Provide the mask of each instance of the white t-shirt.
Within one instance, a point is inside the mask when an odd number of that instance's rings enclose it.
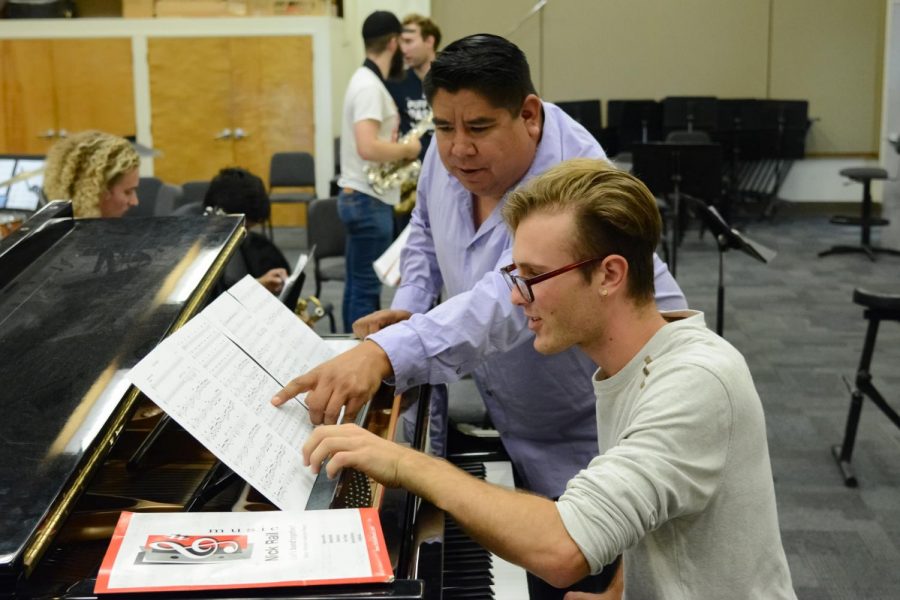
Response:
[[[363,160],[358,153],[354,131],[354,124],[364,120],[374,120],[380,123],[378,139],[390,141],[399,124],[399,116],[396,104],[379,77],[369,68],[364,66],[358,68],[351,78],[344,99],[342,121],[341,154],[340,158],[341,172],[338,182],[338,186],[351,188],[374,197],[390,205],[396,205],[399,201],[400,191],[396,188],[379,195],[374,192],[368,182],[365,170],[367,165],[377,166],[377,163]]]

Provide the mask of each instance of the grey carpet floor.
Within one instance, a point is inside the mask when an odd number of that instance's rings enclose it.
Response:
[[[866,329],[862,308],[851,301],[854,287],[900,293],[900,257],[883,256],[873,263],[862,254],[818,257],[816,253],[836,243],[858,244],[859,228],[831,226],[826,217],[793,217],[778,214],[773,221],[751,222],[744,229],[745,235],[778,251],[777,257],[766,265],[733,251],[725,255],[725,283],[724,336],[746,356],[765,408],[782,535],[799,599],[900,599],[900,433],[868,400],[864,407],[853,460],[860,487],[846,488],[829,448],[841,442],[850,398],[842,375],[853,381]],[[677,276],[692,308],[705,311],[709,328],[715,327],[718,258],[713,239],[693,229],[687,232],[678,254]],[[875,384],[895,407],[900,408],[900,322],[882,324],[872,367]],[[900,218],[894,217],[894,225],[873,235],[874,241],[900,247]],[[339,310],[342,286],[328,282],[322,295]],[[296,245],[302,235],[284,239],[284,246]],[[388,305],[392,291],[384,290],[384,304]],[[322,334],[328,330],[322,321],[315,328]]]

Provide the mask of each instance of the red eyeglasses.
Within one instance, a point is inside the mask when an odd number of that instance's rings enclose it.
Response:
[[[582,266],[595,262],[604,260],[607,257],[598,257],[580,261],[533,277],[527,278],[511,274],[517,267],[515,263],[509,265],[501,268],[500,272],[510,289],[516,288],[528,304],[534,301],[534,297],[532,286],[543,281],[547,280]]]

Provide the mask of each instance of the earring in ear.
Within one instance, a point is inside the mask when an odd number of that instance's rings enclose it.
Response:
[[[601,288],[600,292],[601,298],[605,298],[608,294],[608,290],[605,288]]]

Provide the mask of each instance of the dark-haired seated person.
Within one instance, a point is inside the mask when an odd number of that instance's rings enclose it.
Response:
[[[219,284],[220,292],[228,288],[248,274],[255,278],[270,291],[275,294],[280,292],[289,273],[289,265],[282,253],[266,236],[252,229],[264,223],[269,216],[271,208],[269,198],[262,180],[257,176],[241,168],[225,168],[220,171],[211,182],[204,199],[204,207],[218,209],[227,214],[244,213],[246,220],[247,236],[242,243],[239,251],[226,266],[225,272]]]

